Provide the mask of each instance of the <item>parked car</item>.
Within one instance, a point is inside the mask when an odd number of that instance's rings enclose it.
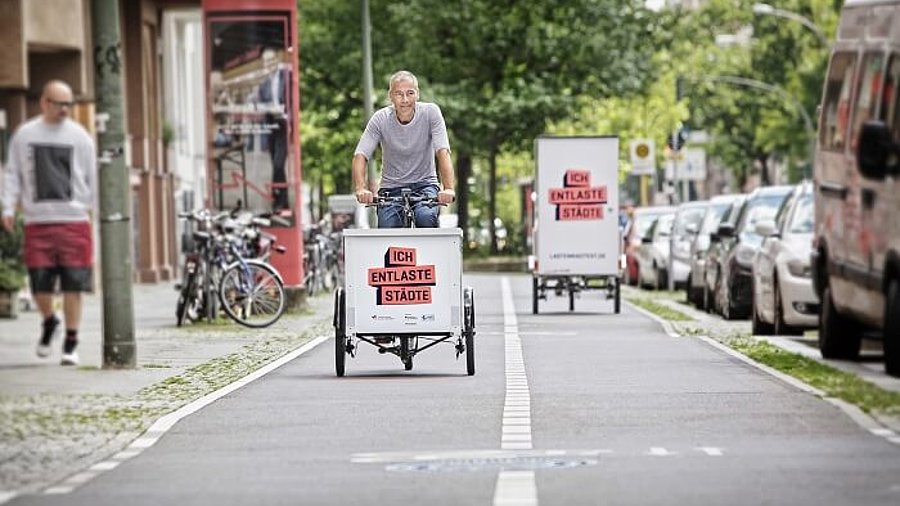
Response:
[[[704,214],[690,247],[690,270],[687,282],[687,297],[689,302],[701,309],[707,310],[704,295],[705,287],[706,255],[710,245],[710,235],[714,233],[723,217],[742,196],[737,194],[715,196],[705,204]]]
[[[626,283],[633,285],[638,285],[639,271],[637,252],[642,243],[643,238],[654,221],[662,214],[674,212],[674,207],[668,206],[655,206],[651,207],[640,207],[635,210],[626,233],[625,246],[626,261],[625,278]]]
[[[639,284],[643,287],[658,289],[663,289],[667,286],[669,246],[671,232],[675,215],[674,208],[669,212],[658,216],[651,225],[642,239],[642,243],[638,250]]]
[[[896,180],[900,170],[900,66],[900,29],[900,0],[871,1],[847,0],[844,4],[824,83],[814,167],[815,195],[815,234],[812,264],[814,287],[821,301],[819,320],[819,347],[823,357],[849,359],[858,358],[863,332],[868,329],[880,330],[883,337],[885,371],[892,376],[900,376],[900,218],[900,197]]]
[[[674,217],[670,239],[670,262],[675,289],[687,286],[687,282],[690,274],[691,244],[699,231],[699,227],[707,207],[707,201],[684,202],[678,206]]]
[[[718,311],[715,305],[715,294],[719,273],[721,269],[719,264],[722,253],[727,250],[727,243],[735,239],[731,237],[720,237],[718,233],[719,227],[723,224],[730,224],[733,229],[736,225],[738,217],[748,195],[740,194],[735,197],[722,214],[720,220],[714,224],[709,237],[710,242],[705,254],[703,292],[703,298],[701,306],[706,310],[712,312]]]
[[[752,329],[754,335],[800,335],[807,329],[816,328],[818,321],[818,299],[812,287],[810,264],[811,245],[813,234],[813,200],[812,185],[807,182],[797,186],[781,207],[773,220],[760,220],[756,226],[757,233],[764,238],[753,265],[753,296]]]
[[[763,238],[756,232],[756,224],[760,221],[774,218],[778,209],[793,189],[793,186],[784,185],[758,188],[749,194],[741,209],[735,224],[727,223],[720,224],[717,232],[720,238],[730,238],[734,240],[719,242],[720,251],[715,289],[715,302],[717,310],[725,319],[749,318],[752,307],[752,264]]]

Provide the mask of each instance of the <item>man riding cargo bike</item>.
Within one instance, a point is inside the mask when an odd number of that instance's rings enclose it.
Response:
[[[390,105],[379,110],[370,119],[356,149],[351,163],[357,202],[376,207],[379,230],[349,229],[344,232],[346,276],[345,287],[336,290],[334,311],[336,374],[344,376],[346,355],[355,356],[360,341],[372,344],[379,352],[397,355],[407,371],[413,369],[413,356],[424,350],[455,338],[457,356],[466,353],[467,374],[474,374],[474,300],[471,288],[462,289],[461,280],[461,231],[457,229],[438,229],[439,206],[455,201],[454,175],[446,126],[440,109],[436,104],[418,101],[418,81],[412,73],[400,70],[391,77],[389,87]],[[380,144],[382,151],[382,176],[377,194],[369,188],[365,167]]]

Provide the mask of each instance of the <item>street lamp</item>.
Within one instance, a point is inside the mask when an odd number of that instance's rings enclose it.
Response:
[[[755,14],[760,15],[770,15],[785,18],[802,24],[812,31],[816,35],[823,47],[828,47],[829,43],[827,38],[819,27],[806,17],[786,10],[776,8],[769,4],[763,3],[755,3],[752,9]]]
[[[776,94],[786,101],[790,102],[793,106],[800,114],[809,137],[808,153],[810,167],[812,165],[815,154],[815,146],[816,132],[812,119],[799,100],[783,88],[778,86],[753,79],[738,76],[724,75],[702,75],[699,79],[715,82],[723,83],[734,86],[754,88]]]

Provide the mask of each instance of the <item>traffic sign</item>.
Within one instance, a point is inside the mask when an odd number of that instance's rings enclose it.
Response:
[[[649,139],[636,139],[631,141],[630,146],[630,156],[632,167],[631,175],[653,175],[656,169],[655,158],[655,146],[653,140]]]

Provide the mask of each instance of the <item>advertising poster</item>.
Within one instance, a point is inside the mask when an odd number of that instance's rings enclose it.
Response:
[[[457,229],[417,229],[415,236],[402,229],[349,229],[344,231],[347,296],[347,333],[418,333],[459,331],[461,308],[461,231]]]
[[[289,13],[266,12],[239,16],[232,13],[207,16],[210,108],[211,116],[210,126],[212,199],[215,208],[231,209],[240,203],[245,208],[258,213],[273,212],[289,220],[293,219],[291,209],[295,201],[295,146],[294,89],[297,83],[294,73]]]
[[[618,226],[618,137],[540,137],[536,142],[538,216],[535,231],[535,243],[538,275],[617,275],[621,243]]]

